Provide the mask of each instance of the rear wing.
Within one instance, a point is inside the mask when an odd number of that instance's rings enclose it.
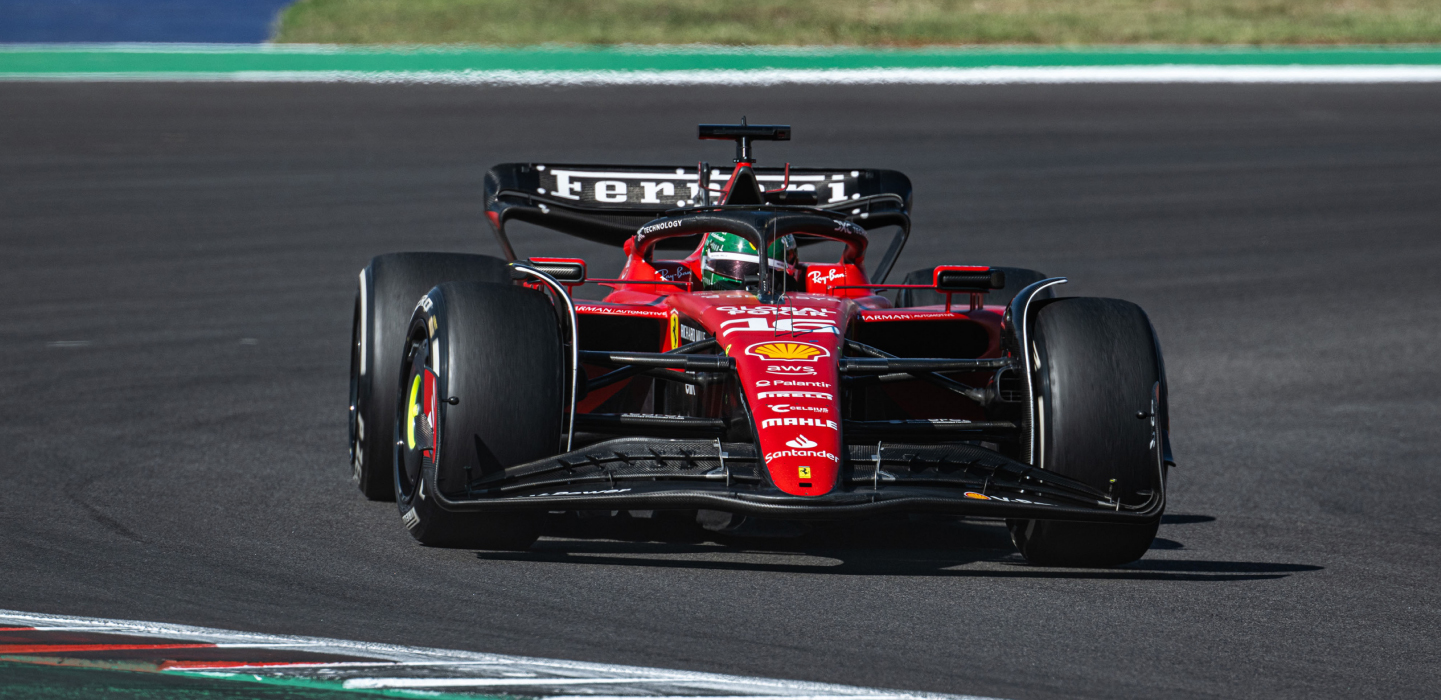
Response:
[[[698,167],[508,163],[495,166],[485,176],[485,213],[508,260],[517,259],[505,229],[510,220],[523,221],[596,242],[621,247],[643,225],[658,218],[703,206]],[[790,168],[788,184],[784,168],[752,167],[762,188],[814,191],[818,198],[817,208],[841,213],[865,230],[898,225],[903,230],[890,245],[897,256],[908,234],[912,190],[910,180],[900,172],[889,170],[812,169]],[[711,167],[708,201],[715,203],[734,166]],[[698,238],[675,240],[675,247],[697,246]],[[895,259],[888,248],[882,262]]]

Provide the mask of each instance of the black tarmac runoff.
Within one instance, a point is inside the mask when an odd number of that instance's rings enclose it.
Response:
[[[1432,85],[1184,85],[522,88],[297,84],[0,83],[0,608],[1007,698],[1426,698],[1441,690],[1441,91]],[[499,553],[421,548],[405,533],[393,503],[367,502],[350,481],[345,426],[352,307],[358,272],[372,255],[408,249],[499,253],[482,218],[482,175],[499,161],[728,164],[731,145],[695,141],[695,124],[741,118],[794,125],[794,141],[756,145],[762,164],[901,169],[915,182],[914,233],[897,272],[948,262],[1030,267],[1072,279],[1061,293],[1128,298],[1147,309],[1167,354],[1176,460],[1161,537],[1144,560],[1116,569],[1054,570],[1026,565],[999,523],[895,518],[819,528],[798,540],[715,540],[691,529],[631,516],[556,519],[530,553]],[[514,238],[520,255],[586,256],[595,275],[617,271],[621,252],[532,228]]]

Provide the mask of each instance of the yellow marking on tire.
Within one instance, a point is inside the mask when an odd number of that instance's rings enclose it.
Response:
[[[421,385],[421,377],[418,373],[414,378],[411,389],[409,403],[410,407],[408,412],[407,423],[407,442],[409,449],[415,449],[416,445],[415,430],[415,426],[416,420],[420,413],[419,396]]]

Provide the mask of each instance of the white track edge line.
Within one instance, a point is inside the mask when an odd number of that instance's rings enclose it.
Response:
[[[592,71],[465,70],[459,71],[283,71],[60,73],[0,73],[0,81],[115,82],[262,82],[548,86],[658,85],[759,86],[791,84],[841,85],[974,85],[1108,83],[1346,83],[1441,83],[1441,66],[1424,65],[1276,66],[1241,65],[1227,66],[1161,65],[1157,66],[1103,66],[932,68]]]
[[[146,636],[183,636],[213,643],[238,643],[243,640],[282,646],[315,647],[408,658],[423,657],[511,664],[531,667],[627,678],[631,682],[697,684],[774,689],[786,698],[833,696],[857,700],[897,699],[918,700],[998,700],[978,696],[901,691],[825,683],[791,680],[527,657],[422,647],[411,647],[336,639],[242,632],[164,623],[32,613],[0,609],[0,627],[18,623],[34,627],[85,628]],[[762,692],[744,698],[772,697]],[[203,669],[202,673],[217,673],[220,669]],[[271,667],[277,672],[285,667]]]

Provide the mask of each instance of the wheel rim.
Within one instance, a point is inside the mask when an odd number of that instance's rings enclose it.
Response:
[[[437,445],[436,424],[437,412],[436,389],[437,376],[429,365],[429,348],[423,324],[417,324],[418,334],[412,333],[407,353],[405,378],[400,390],[396,430],[396,468],[397,486],[403,499],[408,502],[420,490],[427,461],[433,459]]]
[[[357,479],[361,478],[364,457],[361,442],[363,438],[363,429],[360,424],[359,397],[360,378],[359,374],[360,340],[360,301],[357,297],[354,314],[350,371],[349,398],[349,419],[348,423],[349,433],[350,458],[354,475]]]

